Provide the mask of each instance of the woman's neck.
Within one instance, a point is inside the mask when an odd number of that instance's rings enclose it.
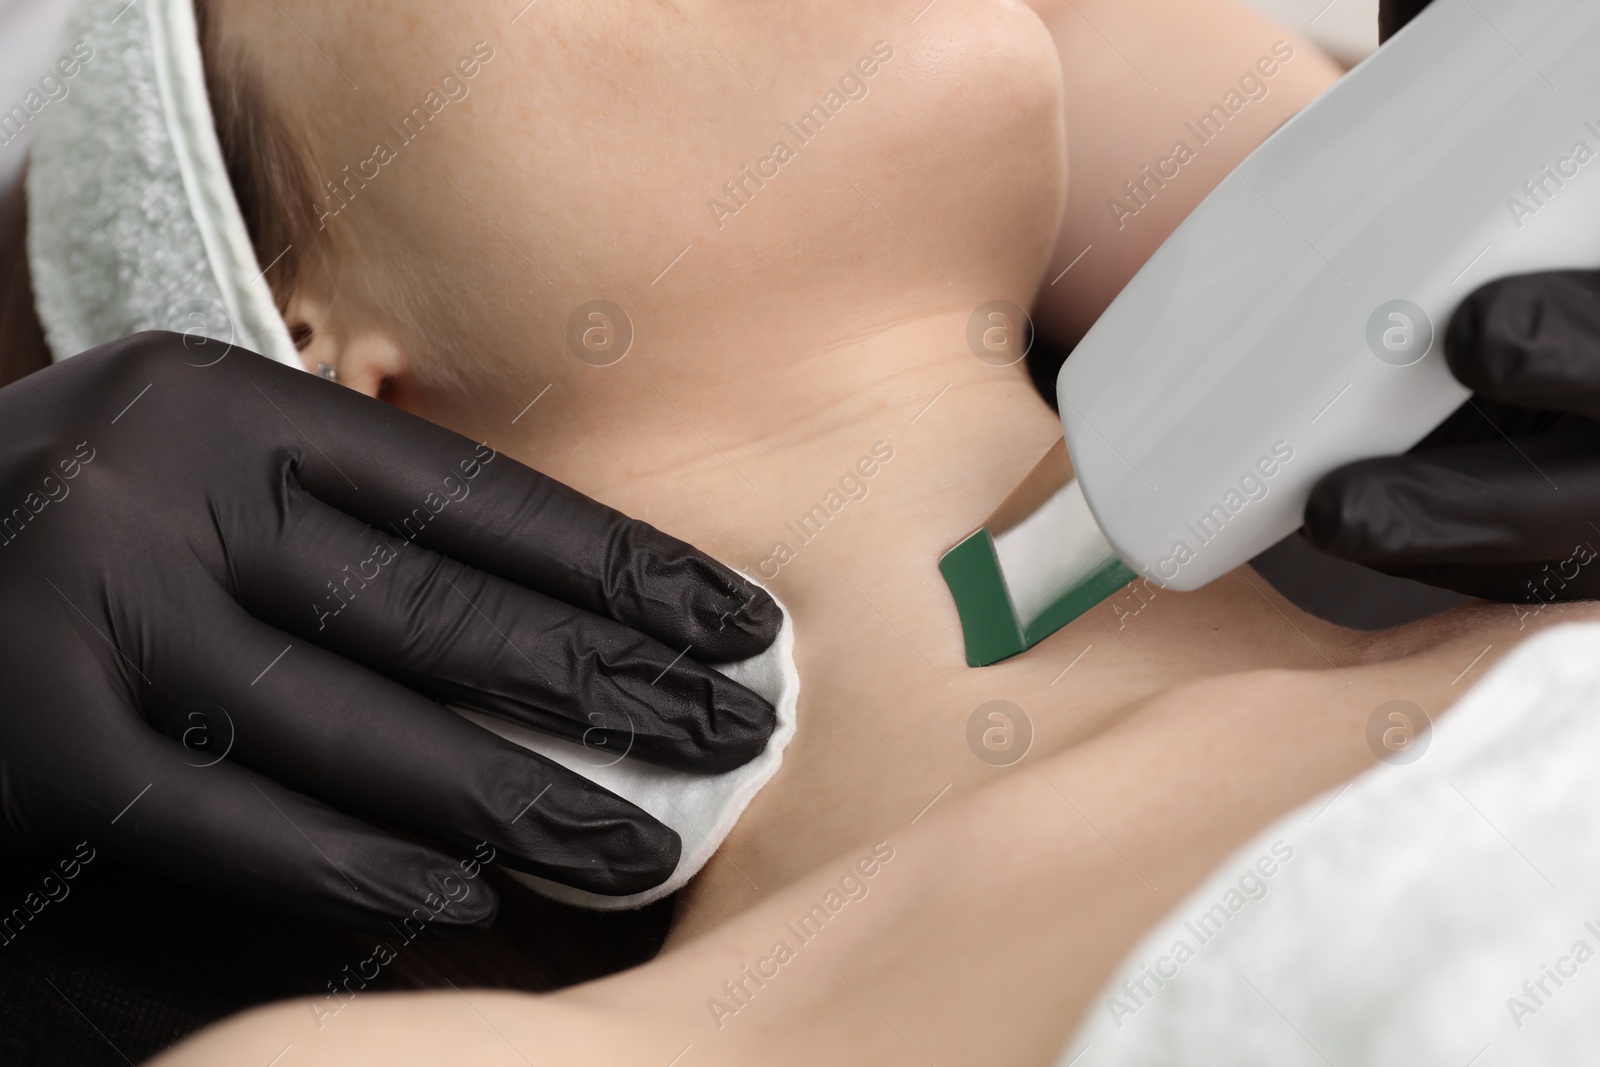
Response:
[[[965,350],[966,314],[954,307],[938,315],[900,317],[894,324],[718,381],[666,374],[670,351],[641,352],[629,375],[608,376],[609,397],[547,395],[517,425],[539,418],[522,440],[491,443],[592,495],[696,545],[768,586],[794,617],[804,727],[785,755],[783,777],[758,797],[716,860],[696,880],[677,938],[689,937],[820,862],[847,842],[909,820],[938,793],[975,787],[996,771],[970,751],[966,732],[975,710],[998,697],[1025,709],[1040,756],[1086,739],[1139,701],[1187,681],[1235,671],[1344,663],[1361,638],[1304,615],[1243,568],[1194,593],[1151,593],[1133,585],[1024,655],[983,670],[967,668],[956,610],[936,568],[939,556],[982,522],[1060,436],[1060,426],[1019,367],[994,368]],[[718,353],[700,353],[713,368]]]
[[[682,538],[766,584],[797,609],[820,583],[850,582],[874,608],[891,613],[890,603],[929,625],[919,643],[946,673],[962,664],[953,606],[936,573],[938,556],[980,525],[1060,436],[1060,423],[1038,396],[1021,366],[992,367],[965,349],[967,310],[949,305],[807,347],[801,337],[773,338],[760,359],[725,360],[716,352],[639,351],[597,375],[580,391],[554,386],[493,445],[592,496]],[[1152,642],[1208,619],[1241,626],[1206,626],[1220,638],[1263,641],[1282,652],[1282,662],[1323,666],[1359,648],[1359,636],[1301,613],[1259,578],[1242,569],[1197,593],[1164,595],[1159,627],[1145,614],[1141,628]],[[1110,606],[1073,625],[1075,630],[1124,630],[1123,613]]]
[[[897,544],[913,533],[933,533],[952,542],[977,525],[1061,433],[1057,420],[1038,397],[1021,366],[1001,368],[984,363],[964,348],[968,311],[948,308],[897,318],[873,329],[815,341],[802,352],[797,338],[769,341],[758,358],[728,359],[702,351],[682,360],[662,351],[637,351],[616,366],[593,372],[579,390],[558,382],[500,438],[489,443],[573,486],[770,581],[787,563],[771,562],[775,546],[856,553],[868,542]]]

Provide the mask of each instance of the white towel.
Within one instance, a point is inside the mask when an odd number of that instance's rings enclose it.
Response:
[[[1076,1067],[1303,1067],[1457,1067],[1600,1062],[1600,739],[1600,623],[1572,623],[1537,633],[1492,670],[1434,728],[1429,746],[1413,764],[1378,766],[1280,820],[1242,848],[1137,946],[1095,1001],[1058,1064]],[[1144,968],[1158,966],[1171,977],[1159,988]],[[1172,951],[1181,939],[1194,955],[1180,964]],[[1218,903],[1224,907],[1201,927],[1193,925]],[[1240,894],[1241,881],[1251,869],[1259,876]]]

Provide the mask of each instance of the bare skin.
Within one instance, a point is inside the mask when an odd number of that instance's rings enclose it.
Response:
[[[428,249],[419,321],[475,331],[466,387],[444,389],[404,316],[384,311],[385,284],[336,285],[337,269],[311,280],[290,309],[316,336],[307,358],[337,363],[343,379],[402,401],[686,539],[765,580],[795,615],[802,683],[799,731],[782,768],[686,895],[668,951],[647,966],[547,998],[488,992],[359,997],[332,1021],[296,1002],[248,1013],[178,1048],[162,1064],[268,1063],[290,1045],[284,1064],[1048,1063],[1119,956],[1234,847],[1275,817],[1369,766],[1365,721],[1378,705],[1401,696],[1438,715],[1528,632],[1590,609],[1519,610],[1480,604],[1376,636],[1344,630],[1300,613],[1246,567],[1193,594],[1130,588],[1016,661],[975,672],[963,666],[959,627],[933,561],[988,513],[1060,433],[1018,369],[989,367],[964,348],[971,309],[996,297],[1027,305],[1090,237],[1104,191],[1064,206],[1066,131],[1073,133],[1073,182],[1134,172],[1169,149],[1173,120],[1202,110],[1284,34],[1224,3],[1039,4],[1046,27],[1015,3],[943,0],[911,24],[899,4],[802,4],[782,11],[682,4],[701,39],[660,6],[603,3],[594,29],[559,4],[537,6],[539,51],[485,72],[476,100],[354,209],[331,262],[371,270],[370,246],[411,240]],[[727,145],[810,100],[893,22],[898,35],[869,98],[719,229],[693,213],[745,148],[711,152],[691,117],[731,90],[709,38],[784,106],[750,106],[737,91],[711,112]],[[1089,321],[1188,207],[1266,133],[1333,80],[1335,69],[1297,40],[1300,57],[1257,108],[1134,222],[1150,230],[1110,246],[1088,282],[1060,290],[1063,322]],[[513,115],[542,128],[546,155],[594,151],[550,136],[569,120],[546,97],[579,76],[560,42],[639,49],[631,83],[603,63],[581,82],[617,114],[620,165],[583,171],[604,192],[589,215],[560,199],[577,180],[546,168],[531,184],[518,166],[553,167],[506,130]],[[424,15],[403,3],[373,46],[356,49],[348,14],[284,0],[302,30],[344,44],[335,60],[367,68],[358,109],[403,102],[408,63],[424,70],[454,47],[417,32]],[[600,276],[641,328],[636,350],[614,367],[591,368],[559,351],[566,311],[595,292],[579,275]],[[1026,758],[1006,769],[980,762],[967,745],[968,716],[994,698],[1020,705],[1036,732]],[[1094,110],[1083,103],[1114,78],[1115,58],[1170,89],[1158,109]],[[867,456],[877,470],[804,544],[789,528]],[[273,51],[286,98],[333,89],[316,55]],[[864,887],[811,942],[789,927],[854,871]],[[659,100],[654,54],[671,46],[697,56],[677,99]],[[795,957],[735,1001],[724,986],[768,958],[786,940]],[[361,141],[361,123],[318,113],[324,156]],[[239,16],[238,33],[288,41],[288,28]],[[744,23],[784,29],[785,64]],[[548,263],[547,293],[517,255]],[[437,194],[444,175],[473,198]],[[530,355],[525,337],[553,339]]]
[[[1026,761],[1002,780],[961,799],[943,801],[915,824],[888,829],[880,839],[894,856],[809,944],[794,936],[793,925],[880,843],[864,840],[761,904],[631,972],[545,998],[493,992],[360,996],[320,1030],[310,1005],[290,1003],[253,1012],[209,1032],[160,1061],[164,1065],[267,1062],[289,1043],[298,1063],[359,1064],[608,1064],[665,1063],[691,1046],[681,1063],[1019,1064],[1051,1062],[1107,974],[1133,942],[1226,854],[1274,816],[1371,764],[1362,734],[1371,709],[1400,693],[1430,708],[1446,707],[1466,683],[1452,680],[1488,644],[1477,672],[1529,633],[1563,619],[1595,618],[1593,605],[1546,609],[1522,630],[1504,606],[1471,605],[1392,632],[1368,650],[1369,661],[1331,669],[1250,671],[1182,684],[1129,708],[1103,735],[1047,759]],[[724,987],[770,956],[780,939],[796,951],[730,1018],[707,1008],[712,999],[733,1004]]]

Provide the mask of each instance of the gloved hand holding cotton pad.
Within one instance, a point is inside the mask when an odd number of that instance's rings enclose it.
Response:
[[[96,53],[39,129],[28,176],[29,256],[41,319],[55,359],[75,358],[18,386],[58,415],[75,403],[128,403],[129,415],[89,408],[102,445],[129,465],[129,494],[166,502],[122,526],[116,551],[141,559],[82,597],[133,614],[135,622],[101,621],[102,631],[154,633],[165,680],[246,649],[248,663],[202,691],[217,701],[206,726],[229,731],[229,747],[196,776],[155,732],[150,767],[179,761],[126,816],[107,849],[326,920],[380,928],[386,916],[406,914],[454,860],[367,823],[373,818],[464,853],[481,840],[538,891],[589,907],[634,907],[677,890],[710,858],[750,799],[775,773],[794,730],[797,690],[792,625],[780,604],[692,548],[435,424],[306,375],[251,242],[215,133],[192,0],[82,0],[64,38],[92,40]],[[19,710],[11,745],[61,783],[80,781],[81,737],[115,734],[52,716],[53,737],[25,742]],[[164,695],[118,692],[73,704],[75,715],[140,710],[161,729],[193,732]],[[494,895],[486,889],[433,925],[472,928],[493,921]],[[149,569],[143,537],[183,539],[185,568]],[[181,585],[192,609],[183,626],[149,624]],[[19,819],[28,845],[47,846],[61,830]],[[282,825],[262,797],[311,837],[283,846]],[[300,843],[314,837],[343,862],[337,872]],[[231,628],[270,633],[271,649],[247,647]],[[194,654],[195,633],[220,636],[217,656]],[[460,708],[491,734],[440,710],[439,702]],[[109,762],[133,775],[139,752]],[[460,595],[482,624],[462,625]],[[59,699],[17,695],[19,709]],[[96,792],[81,801],[91,810],[112,804]],[[15,416],[18,439],[38,431]],[[83,388],[108,378],[117,390]]]

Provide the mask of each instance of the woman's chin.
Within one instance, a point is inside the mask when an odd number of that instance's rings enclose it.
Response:
[[[1052,35],[1032,9],[1016,0],[937,0],[906,37],[902,100],[908,100],[885,125],[881,163],[918,187],[906,193],[924,202],[937,218],[965,220],[984,232],[968,234],[975,246],[967,250],[977,259],[988,253],[1038,260],[1037,271],[1043,270],[1065,209],[1067,181],[1063,80],[1060,60]]]

